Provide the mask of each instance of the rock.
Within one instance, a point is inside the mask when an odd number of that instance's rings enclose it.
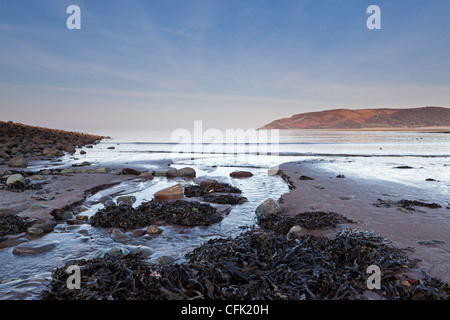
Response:
[[[11,167],[25,168],[28,166],[28,162],[22,157],[21,156],[17,156],[8,161],[8,166]]]
[[[176,259],[176,258],[169,256],[161,256],[158,258],[158,262],[159,261],[161,265],[167,265],[173,263]]]
[[[154,171],[153,174],[155,177],[165,177],[166,175],[166,171]]]
[[[95,256],[96,258],[115,257],[119,257],[127,254],[130,252],[127,249],[119,246],[114,246],[106,250],[100,250],[96,252]]]
[[[113,201],[113,198],[110,196],[102,196],[98,201],[101,203],[105,204],[107,200]]]
[[[42,155],[47,156],[63,156],[63,155],[62,151],[56,148],[45,148],[42,153]]]
[[[9,160],[10,159],[10,155],[3,151],[0,151],[0,158],[2,158],[6,160]]]
[[[155,235],[159,234],[163,232],[163,230],[162,230],[156,226],[154,225],[149,226],[146,230],[146,233],[150,235]]]
[[[251,177],[254,175],[250,172],[246,171],[236,171],[231,173],[230,172],[230,177],[235,178],[244,178]]]
[[[139,177],[140,178],[151,180],[154,178],[153,173],[153,171],[148,171],[150,172],[145,172],[140,174]]]
[[[112,170],[112,169],[108,167],[103,167],[105,168],[99,168],[95,169],[93,173],[105,174],[111,172]]]
[[[303,230],[304,231],[302,227],[298,225],[296,225],[292,227],[287,234],[288,237],[292,237],[297,238],[303,235],[304,234]]]
[[[255,212],[256,214],[258,219],[265,219],[278,215],[282,212],[282,208],[279,205],[275,200],[269,198],[269,199],[266,200],[256,208]]]
[[[48,208],[48,206],[40,204],[35,204],[31,206],[28,209],[28,210],[33,211],[44,209]]]
[[[119,229],[117,228],[116,228],[112,231],[112,235],[114,239],[115,240],[119,242],[124,242],[129,240],[130,239],[129,236],[128,236]]]
[[[75,218],[73,219],[67,219],[66,222],[68,225],[75,225],[77,226],[83,224],[85,223],[81,220],[79,220]]]
[[[28,234],[32,236],[39,236],[44,234],[44,232],[41,228],[33,227],[35,226],[27,228],[27,234]]]
[[[340,174],[335,177],[337,178],[345,178],[345,175],[341,174]]]
[[[195,169],[194,169],[190,167],[184,167],[186,168],[178,169],[177,172],[177,176],[180,177],[185,177],[194,178],[196,177],[196,173]]]
[[[115,207],[117,206],[115,202],[111,200],[108,200],[104,203],[105,207]]]
[[[38,174],[39,175],[33,175],[29,177],[30,180],[35,181],[42,181],[47,179],[42,175]]]
[[[71,168],[66,168],[68,169],[64,169],[60,171],[60,174],[74,174],[76,173],[75,169]]]
[[[47,221],[33,225],[33,227],[41,229],[44,233],[48,233],[52,231],[53,231],[55,224],[52,220],[47,220]]]
[[[168,169],[170,170],[166,171],[166,177],[168,178],[172,178],[177,177],[177,169]]]
[[[154,196],[155,200],[171,200],[182,199],[184,195],[183,194],[183,189],[182,185],[179,183],[175,185],[167,188],[166,188],[155,193]]]
[[[13,249],[13,254],[38,254],[49,251],[56,247],[58,242],[54,241],[42,240],[40,241],[32,241],[25,243],[23,243],[17,246]]]
[[[109,146],[111,147],[106,148],[111,150],[114,149],[116,148],[114,146]]]
[[[128,196],[121,196],[116,199],[117,204],[118,203],[122,202],[126,204],[127,205],[132,206],[136,201],[136,197],[135,197],[131,195],[126,195]]]
[[[218,180],[216,179],[211,178],[207,177],[200,177],[195,179],[194,178],[194,182],[202,187],[208,187],[209,185],[218,184]]]
[[[140,175],[141,173],[140,171],[130,168],[123,168],[122,170],[122,174],[127,175]]]
[[[71,145],[69,145],[65,147],[64,150],[69,153],[72,154],[74,154],[76,151],[75,147]]]
[[[146,235],[146,231],[141,229],[138,229],[134,230],[131,234],[131,236],[136,237],[140,237],[144,235],[145,233]]]
[[[145,258],[150,256],[155,253],[155,250],[147,246],[140,245],[138,246],[133,246],[129,245],[125,248],[132,254],[139,254],[143,257]]]
[[[73,213],[69,211],[66,211],[62,213],[60,217],[61,220],[73,219],[74,217]]]
[[[86,154],[86,151],[82,150],[80,150],[80,155],[82,155]]]
[[[6,169],[0,169],[0,176],[11,175],[12,173],[10,170]]]
[[[12,174],[14,175],[10,175],[7,180],[6,183],[8,186],[17,182],[19,182],[25,184],[26,184],[26,181],[24,177],[20,174]]]
[[[29,242],[29,240],[25,238],[21,237],[17,238],[18,237],[10,237],[3,242],[2,241],[2,246],[7,247],[11,247],[16,246],[23,243],[28,242]]]

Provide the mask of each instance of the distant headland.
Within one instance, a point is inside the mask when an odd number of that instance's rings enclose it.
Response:
[[[374,109],[361,109],[357,110],[343,109],[338,109],[314,112],[296,114],[289,118],[278,119],[263,126],[258,129],[331,129],[354,130],[394,130],[411,129],[434,128],[443,128],[450,129],[450,108],[429,106],[428,107],[401,109],[390,109],[386,108]]]

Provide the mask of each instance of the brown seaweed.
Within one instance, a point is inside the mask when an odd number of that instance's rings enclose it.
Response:
[[[262,228],[275,231],[276,233],[287,234],[293,226],[298,225],[308,229],[316,229],[335,228],[337,224],[344,223],[354,223],[354,221],[345,217],[339,213],[318,211],[314,212],[308,212],[300,213],[292,217],[282,215],[276,216],[271,216],[267,218],[259,218],[258,223]]]
[[[164,300],[197,299],[253,300],[264,299],[278,300],[331,299],[366,299],[364,294],[367,289],[367,277],[366,270],[369,265],[376,264],[382,269],[381,289],[375,290],[379,295],[388,299],[450,299],[450,287],[437,279],[429,277],[421,280],[409,279],[407,286],[396,276],[415,265],[414,261],[406,257],[402,251],[392,246],[390,242],[372,233],[353,230],[345,230],[331,239],[305,236],[295,240],[270,232],[247,232],[235,238],[219,239],[210,240],[187,255],[187,263],[162,266],[148,265],[137,255],[127,255],[120,258],[109,257],[100,259],[72,261],[53,272],[50,284],[42,293],[43,299],[139,299]],[[66,285],[68,275],[65,271],[69,265],[80,265],[82,278],[80,290],[69,290]]]
[[[0,216],[0,236],[2,236],[10,234],[17,234],[26,231],[31,222],[28,218],[23,218],[18,216],[14,214],[7,214]]]
[[[151,201],[142,203],[139,207],[135,208],[125,205],[106,207],[97,211],[90,220],[91,226],[132,228],[143,227],[153,224],[157,221],[164,221],[168,223],[188,226],[209,225],[221,221],[223,217],[216,209],[210,205],[196,201],[189,201],[179,200],[171,202],[153,200]]]

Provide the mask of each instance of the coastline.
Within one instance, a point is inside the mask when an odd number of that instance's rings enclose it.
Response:
[[[400,184],[386,181],[353,177],[337,178],[340,173],[328,171],[319,168],[313,162],[288,162],[280,165],[280,170],[291,183],[292,189],[281,197],[279,201],[284,215],[291,216],[301,212],[314,211],[328,211],[338,213],[358,223],[352,224],[345,224],[335,230],[321,231],[319,235],[331,236],[344,226],[364,231],[373,231],[392,241],[397,248],[412,248],[408,256],[419,260],[418,266],[429,274],[439,278],[446,283],[450,282],[450,225],[448,218],[450,211],[446,207],[445,199],[424,199],[419,188],[406,187]],[[415,212],[410,212],[397,206],[385,207],[378,207],[374,205],[381,199],[394,202],[406,199],[441,203],[442,208],[433,208],[417,207]],[[299,180],[299,176],[308,176],[315,180]],[[318,235],[317,230],[309,233]]]

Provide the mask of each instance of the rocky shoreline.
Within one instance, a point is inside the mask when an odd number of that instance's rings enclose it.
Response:
[[[220,222],[234,206],[241,206],[247,199],[237,187],[207,177],[198,177],[195,169],[188,167],[176,169],[165,163],[156,170],[148,171],[126,166],[104,167],[83,161],[68,168],[33,171],[4,164],[0,169],[0,248],[12,248],[13,255],[37,255],[53,251],[58,245],[57,241],[41,239],[46,234],[88,224],[101,229],[116,242],[126,246],[113,246],[98,253],[98,258],[87,260],[74,260],[53,270],[47,289],[42,292],[42,299],[277,299],[294,300],[315,299],[449,299],[448,270],[449,263],[448,248],[450,241],[445,219],[438,215],[447,208],[436,203],[441,199],[425,201],[393,199],[378,201],[398,186],[378,185],[336,173],[325,172],[306,162],[283,163],[277,173],[289,186],[290,191],[278,199],[268,199],[255,208],[256,226],[234,238],[217,238],[204,243],[186,255],[187,262],[179,263],[172,256],[160,256],[156,265],[150,265],[144,260],[156,252],[149,246],[128,244],[131,239],[151,239],[160,235],[164,225],[182,226],[188,229],[197,226],[209,226]],[[102,205],[92,217],[84,215],[82,205],[87,196],[125,181],[147,181],[165,176],[170,186],[154,192],[154,199],[135,206],[136,198],[131,194],[114,198],[105,195],[98,200]],[[83,266],[82,290],[69,290],[65,284],[69,275],[64,271],[72,264]],[[41,147],[35,152],[27,152],[28,147],[21,147],[15,144],[2,145],[6,154],[19,157],[47,159]],[[381,289],[368,290],[366,268],[375,264],[383,270]],[[253,179],[253,173],[236,171],[229,174],[232,179]],[[396,208],[414,212],[416,216],[399,216],[406,213]],[[93,144],[98,140],[82,140]]]

